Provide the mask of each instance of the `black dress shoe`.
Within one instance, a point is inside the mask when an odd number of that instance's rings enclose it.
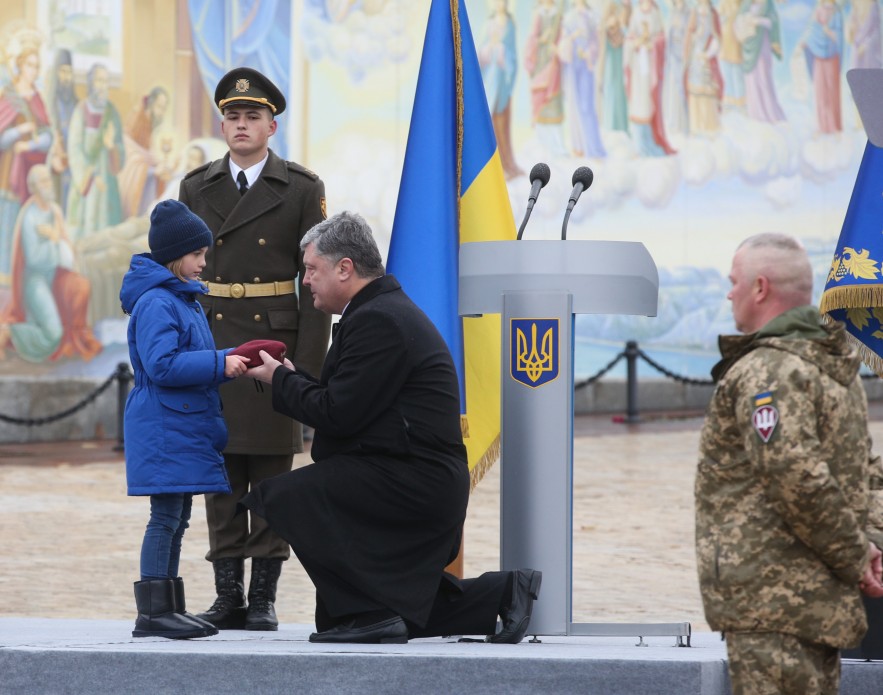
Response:
[[[375,644],[380,643],[403,644],[408,642],[408,630],[401,617],[397,616],[363,627],[355,627],[355,620],[348,621],[323,632],[313,633],[309,636],[309,641],[315,643],[358,643]]]
[[[502,629],[495,634],[487,637],[486,641],[493,643],[502,643],[515,644],[520,643],[528,629],[532,611],[533,601],[538,598],[543,572],[530,569],[520,569],[512,572],[512,583],[511,598],[508,605],[500,609],[500,615],[502,622]]]

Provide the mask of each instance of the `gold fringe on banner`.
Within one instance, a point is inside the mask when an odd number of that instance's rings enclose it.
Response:
[[[462,414],[460,418],[461,430],[461,434],[464,439],[469,438],[470,434],[469,433],[469,427],[468,418],[466,414]]]
[[[833,310],[855,308],[870,308],[883,306],[883,285],[864,285],[860,286],[843,286],[830,288],[823,293],[820,303],[820,312],[825,313]]]
[[[476,463],[470,472],[471,480],[470,493],[476,486],[484,476],[492,467],[495,462],[499,459],[501,447],[500,444],[500,437],[498,434],[482,457]]]
[[[879,377],[883,378],[883,358],[872,350],[865,344],[853,335],[847,331],[846,335],[848,341],[857,351],[863,363],[876,373]],[[828,314],[823,314],[823,322],[829,325],[839,322]]]

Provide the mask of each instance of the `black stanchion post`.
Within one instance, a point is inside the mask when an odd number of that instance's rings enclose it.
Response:
[[[640,422],[637,403],[638,399],[637,394],[638,389],[637,368],[637,362],[639,354],[638,345],[636,341],[627,341],[625,351],[625,355],[627,363],[627,411],[625,421],[627,423],[636,423]]]
[[[133,375],[127,363],[118,363],[117,369],[115,375],[118,382],[117,424],[118,428],[117,444],[113,449],[117,451],[124,451],[124,412],[130,384],[133,379]]]

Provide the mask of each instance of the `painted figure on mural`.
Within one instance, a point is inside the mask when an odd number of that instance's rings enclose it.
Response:
[[[14,230],[12,284],[11,300],[0,320],[0,357],[11,347],[21,359],[36,363],[68,357],[78,357],[88,361],[103,349],[87,323],[86,316],[90,293],[89,281],[75,271],[74,252],[65,230],[63,213],[57,203],[54,183],[49,167],[38,163],[29,170],[27,184],[30,196],[21,208]]]
[[[773,0],[742,0],[739,13],[735,21],[735,32],[742,45],[743,69],[745,85],[746,110],[749,117],[756,120],[771,123],[785,121],[786,117],[779,103],[773,78],[773,55],[781,61],[782,55],[782,44],[779,17]]]
[[[564,16],[559,51],[563,69],[563,88],[567,118],[570,126],[570,150],[573,155],[603,158],[607,154],[601,140],[595,98],[596,83],[595,71],[600,49],[597,22],[593,12],[586,0],[573,0],[571,7]]]
[[[827,134],[842,132],[842,120],[840,90],[840,71],[844,37],[842,12],[835,0],[819,0],[811,16],[809,28],[803,38],[801,44],[812,80],[816,106],[817,132]]]
[[[56,188],[56,200],[65,206],[70,186],[70,173],[67,153],[68,133],[71,118],[78,102],[75,86],[71,51],[67,49],[60,49],[56,51],[53,69],[47,79],[46,101],[53,131],[53,141],[48,158]]]
[[[623,54],[626,29],[627,29],[631,12],[631,0],[610,0],[605,10],[602,22],[604,47],[601,72],[602,76],[602,125],[607,129],[629,133],[627,101],[625,87]]]
[[[663,156],[675,153],[666,140],[664,127],[661,97],[665,56],[665,35],[661,12],[653,0],[640,0],[631,15],[625,41],[625,61],[629,119],[633,138],[639,154],[643,156]]]
[[[714,134],[720,130],[720,113],[723,90],[723,81],[718,61],[718,56],[721,45],[721,34],[719,18],[717,12],[709,0],[697,0],[696,6],[691,10],[687,28],[685,50],[688,62],[686,82],[687,88],[690,129],[692,134]]]
[[[128,118],[124,128],[125,164],[119,174],[119,185],[123,216],[127,217],[144,215],[150,204],[164,189],[171,174],[165,161],[153,151],[153,136],[163,121],[169,104],[169,94],[165,88],[157,86],[140,100]]]
[[[202,166],[210,160],[210,155],[205,145],[194,143],[187,146],[184,151],[179,156],[175,158],[176,164],[170,177],[164,189],[160,194],[157,201],[166,199],[177,198],[181,182],[186,174]]]
[[[563,102],[561,88],[561,67],[557,52],[561,30],[562,14],[557,0],[538,0],[532,19],[526,47],[525,66],[530,77],[531,102],[532,106],[532,123],[536,130],[539,139],[551,153],[560,154],[566,153],[561,130],[563,119]]]
[[[883,68],[883,51],[881,51],[881,21],[879,5],[879,0],[853,0],[847,30],[852,46],[852,68]]]
[[[484,40],[478,49],[478,55],[501,162],[506,179],[511,179],[525,173],[516,163],[511,134],[511,109],[512,97],[517,71],[517,62],[515,25],[506,0],[492,0],[492,11],[487,23]]]
[[[736,19],[739,13],[740,0],[721,0],[718,11],[721,28],[721,47],[719,56],[724,88],[723,103],[725,107],[741,110],[745,108],[745,93],[742,47],[735,30]]]
[[[0,93],[0,285],[9,285],[11,268],[12,234],[19,209],[28,196],[27,175],[32,166],[45,162],[48,151],[52,143],[52,135],[47,110],[36,85],[40,69],[39,45],[29,43],[20,46],[20,51],[14,58],[14,70],[10,82]]]
[[[101,229],[120,223],[123,218],[117,177],[124,164],[125,157],[121,119],[116,108],[109,99],[109,75],[106,67],[96,62],[87,73],[87,96],[79,103],[72,116],[69,131],[68,154],[72,178],[66,212],[68,228],[75,242]]]
[[[672,0],[668,19],[669,23],[666,38],[666,58],[663,85],[663,112],[666,132],[670,134],[684,134],[688,132],[687,103],[685,89],[685,33],[690,12],[685,0]]]

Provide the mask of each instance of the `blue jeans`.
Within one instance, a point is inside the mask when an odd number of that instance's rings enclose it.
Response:
[[[150,519],[146,528],[141,551],[140,570],[141,580],[177,577],[183,536],[189,525],[192,505],[192,494],[161,494],[150,496]]]

